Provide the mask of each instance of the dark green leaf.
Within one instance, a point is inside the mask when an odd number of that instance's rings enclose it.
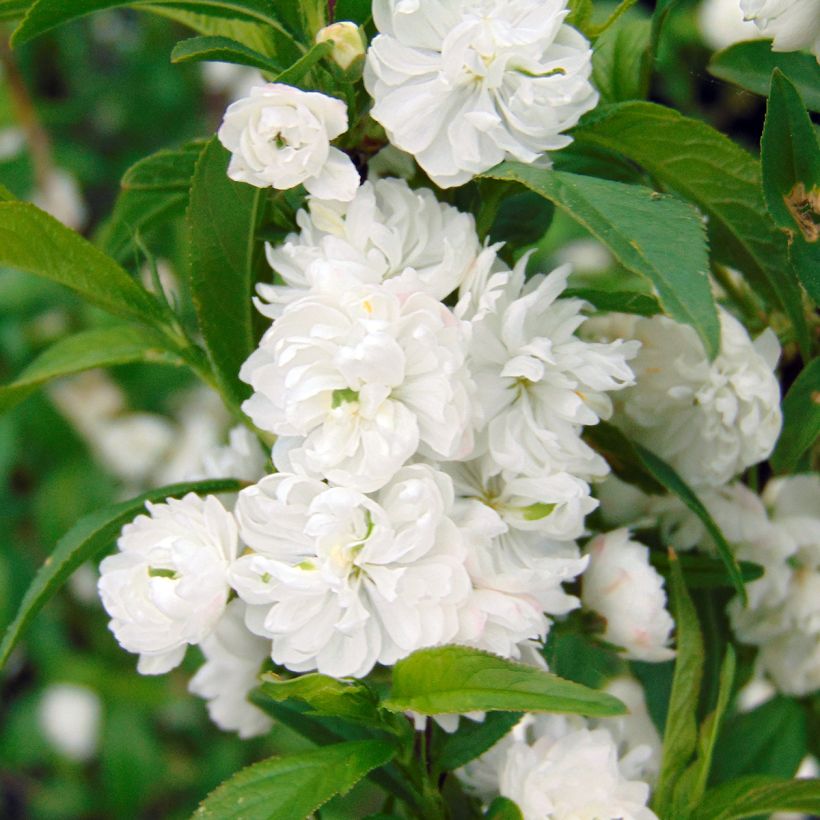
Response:
[[[523,191],[503,198],[496,214],[489,234],[492,242],[502,242],[509,243],[517,249],[536,243],[544,236],[550,226],[554,212],[554,204],[532,191]]]
[[[4,186],[0,184],[0,201],[15,201],[16,197]]]
[[[810,110],[820,113],[820,66],[812,54],[801,52],[772,52],[770,40],[756,40],[735,44],[713,56],[708,68],[710,74],[765,97],[769,91],[772,72],[777,68],[793,83]]]
[[[603,311],[612,311],[635,314],[643,316],[651,316],[663,312],[656,299],[651,295],[637,291],[627,290],[620,291],[602,290],[585,287],[567,288],[562,294],[563,298],[577,297],[590,303],[597,309]]]
[[[354,22],[361,26],[365,24],[371,17],[371,0],[337,0],[334,10],[334,21],[349,21]]]
[[[486,820],[523,820],[523,816],[517,805],[511,800],[505,797],[497,797],[489,806],[484,816]]]
[[[363,740],[339,744],[306,752],[270,759],[245,768],[221,785],[204,800],[193,817],[220,820],[240,817],[244,820],[304,820],[335,795],[345,793],[371,771],[389,762],[395,754],[395,748],[389,743],[379,740]]]
[[[12,20],[17,19],[23,16],[33,2],[33,0],[0,0],[0,20]]]
[[[56,27],[83,16],[102,10],[125,6],[139,7],[151,5],[161,7],[179,8],[215,16],[262,22],[278,27],[280,23],[273,0],[37,0],[12,36],[12,44],[18,46]]]
[[[598,424],[584,428],[584,439],[603,456],[617,477],[640,488],[644,492],[651,495],[659,495],[665,493],[665,488],[647,469],[634,443],[630,440],[615,426],[606,422],[599,422]]]
[[[703,642],[697,615],[686,587],[680,567],[672,553],[670,553],[671,577],[670,590],[673,614],[676,626],[676,654],[674,675],[665,731],[660,773],[652,804],[657,815],[664,818],[674,816],[671,812],[675,787],[696,750],[698,736],[697,713],[704,658]]]
[[[780,696],[771,699],[752,711],[736,714],[726,721],[719,734],[710,782],[714,784],[722,784],[744,775],[763,775],[786,778],[794,775],[807,750],[807,726],[804,712],[794,700]]]
[[[187,219],[190,248],[190,284],[200,330],[215,374],[224,391],[238,403],[248,395],[248,388],[238,377],[240,367],[255,347],[252,319],[252,293],[255,265],[262,247],[254,238],[264,197],[262,189],[230,180],[227,175],[229,154],[214,137],[205,147],[197,164],[191,188]]]
[[[681,566],[688,589],[712,589],[735,586],[733,580],[728,574],[725,564],[720,560],[705,554],[692,552],[677,556]],[[749,583],[763,576],[764,568],[758,564],[741,561],[739,567],[744,583]],[[669,574],[669,558],[660,551],[650,551],[650,560],[653,566],[665,575]]]
[[[521,713],[513,712],[496,712],[487,714],[482,722],[477,722],[467,719],[460,720],[458,729],[455,733],[446,735],[440,747],[436,762],[440,770],[447,771],[459,768],[485,752],[510,731],[522,717]]]
[[[605,693],[596,691],[535,668],[504,659],[486,652],[461,646],[446,646],[420,650],[400,661],[393,667],[393,687],[390,697],[383,701],[383,706],[392,711],[401,712],[411,710],[427,715],[476,711],[538,711],[603,716],[622,714],[625,708],[619,700]]]
[[[292,85],[298,83],[311,68],[323,58],[331,52],[333,48],[333,42],[324,42],[312,46],[308,52],[297,60],[294,64],[277,75],[276,80],[278,82]]]
[[[137,162],[126,171],[121,181],[121,186],[124,191],[155,191],[188,193],[196,164],[204,146],[203,141],[192,141],[177,149],[161,150]]]
[[[708,792],[701,806],[694,816],[694,820],[736,820],[779,812],[797,812],[814,816],[820,815],[820,779],[808,779],[781,781],[753,776],[731,782]]]
[[[520,163],[505,162],[483,175],[522,183],[564,210],[608,247],[622,265],[646,278],[657,290],[661,304],[670,316],[695,328],[711,357],[717,354],[720,338],[719,322],[708,278],[708,255],[703,224],[695,209],[674,197],[658,193],[647,188],[596,178],[537,168]]]
[[[0,386],[0,413],[4,412],[27,397],[45,383],[53,379],[99,367],[104,367],[133,362],[145,362],[184,367],[185,361],[179,352],[169,348],[168,340],[147,328],[132,326],[115,326],[84,331],[58,341],[42,353],[10,384]]]
[[[49,279],[73,290],[86,300],[112,313],[158,326],[163,326],[164,314],[157,301],[116,263],[80,236],[28,202],[0,202],[0,265],[6,265]]]
[[[15,618],[6,631],[0,644],[0,670],[4,666],[23,631],[47,601],[56,593],[79,566],[109,546],[117,537],[122,527],[143,510],[146,501],[161,502],[170,497],[177,497],[193,492],[204,494],[237,491],[242,485],[234,479],[221,479],[170,485],[155,489],[135,498],[95,512],[79,520],[71,530],[60,539],[51,555],[46,560],[26,592]]]
[[[746,594],[743,578],[733,552],[720,529],[699,498],[694,492],[667,463],[641,445],[633,442],[633,446],[647,472],[667,490],[675,495],[699,518],[714,541],[719,555],[743,603],[746,603]]]
[[[602,104],[645,98],[647,92],[646,81],[648,77],[647,66],[651,24],[650,20],[625,20],[607,31],[596,41],[593,57],[593,67],[592,82],[598,90]]]
[[[621,154],[645,168],[658,182],[695,204],[708,218],[708,228],[713,256],[720,262],[742,271],[753,283],[760,296],[770,302],[779,303],[790,318],[802,350],[809,351],[809,341],[799,285],[788,264],[785,236],[774,229],[763,202],[759,163],[748,153],[706,123],[685,117],[673,110],[651,103],[633,102],[606,106],[591,113],[572,134],[579,144],[599,147]]]
[[[214,61],[253,67],[274,74],[279,74],[283,67],[270,58],[238,42],[225,37],[217,36],[201,36],[185,40],[177,44],[172,51],[171,60],[175,63]]]
[[[780,473],[787,472],[795,467],[803,453],[816,443],[820,434],[820,359],[815,358],[803,369],[789,389],[782,403],[784,421],[782,430],[774,452],[771,457],[772,466]]]

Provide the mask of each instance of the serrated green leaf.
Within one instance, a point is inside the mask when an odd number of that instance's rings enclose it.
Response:
[[[774,812],[796,812],[816,816],[820,813],[820,779],[806,779],[782,781],[756,776],[740,779],[716,788],[708,792],[701,806],[695,814],[692,820],[736,820],[770,814]]]
[[[647,279],[655,288],[666,312],[678,321],[691,325],[697,331],[711,357],[719,350],[720,332],[716,309],[708,278],[708,254],[703,224],[694,208],[672,196],[664,195],[643,187],[530,166],[522,163],[505,162],[485,173],[485,177],[519,182],[556,204],[606,245],[622,265]]]
[[[596,41],[592,62],[593,66],[592,82],[599,92],[601,104],[646,98],[647,88],[649,51],[651,27],[650,20],[625,20],[607,31]]]
[[[783,427],[774,452],[771,457],[771,464],[779,474],[793,469],[802,455],[817,442],[820,435],[820,359],[815,358],[803,369],[789,389],[782,402],[783,418]]]
[[[222,36],[200,36],[181,41],[174,48],[171,55],[171,61],[175,63],[214,61],[234,64],[252,67],[276,75],[282,71],[283,67],[270,58],[238,42]]]
[[[596,691],[535,668],[501,658],[486,652],[461,646],[445,646],[420,650],[395,664],[393,671],[393,686],[390,696],[381,703],[385,708],[397,712],[414,711],[427,715],[461,713],[473,711],[536,711],[603,716],[622,714],[626,709],[619,700],[608,694]]]
[[[517,804],[511,800],[505,797],[498,797],[493,800],[484,816],[486,820],[523,820],[523,816]]]
[[[606,106],[592,112],[572,134],[580,146],[592,146],[619,153],[643,167],[661,184],[693,203],[707,216],[712,254],[718,261],[744,272],[764,300],[781,306],[791,321],[802,351],[806,354],[810,346],[799,285],[789,266],[785,237],[774,228],[766,211],[761,189],[759,163],[747,152],[707,124],[684,116],[673,110],[653,103],[633,102]]]
[[[723,563],[744,606],[747,599],[743,577],[733,552],[720,529],[706,508],[696,494],[683,480],[671,466],[640,444],[633,442],[634,448],[638,455],[643,466],[650,475],[668,491],[677,496],[700,520],[715,543],[718,554]]]
[[[344,794],[371,771],[389,762],[395,756],[395,748],[389,743],[379,740],[363,740],[339,744],[306,752],[270,759],[247,767],[222,784],[206,798],[194,814],[194,818],[206,818],[210,820],[226,820],[240,817],[244,820],[303,820],[337,794]]]
[[[71,289],[87,301],[115,314],[159,327],[164,326],[164,313],[158,302],[123,269],[114,261],[76,233],[33,205],[21,202],[0,202],[0,265],[5,265],[49,279]]]
[[[477,722],[467,719],[461,720],[455,733],[446,735],[441,744],[435,763],[440,771],[449,771],[459,768],[485,752],[503,737],[518,723],[522,716],[521,712],[493,712],[486,715],[483,721]]]
[[[145,362],[179,367],[187,364],[179,351],[169,348],[169,342],[163,337],[147,328],[132,326],[116,326],[89,330],[61,339],[48,348],[20,373],[15,381],[6,385],[0,385],[0,414],[23,400],[48,381],[94,368],[105,367],[134,362]]]
[[[772,72],[777,68],[793,83],[810,110],[820,113],[820,66],[814,56],[803,52],[773,52],[769,40],[756,40],[735,44],[715,54],[708,65],[709,72],[714,76],[765,97],[769,91]]]
[[[576,297],[591,303],[597,310],[629,313],[644,316],[651,316],[662,312],[661,307],[653,296],[638,291],[622,290],[624,291],[604,290],[586,287],[572,287],[566,289],[562,294],[562,298]]]
[[[670,592],[672,607],[676,628],[676,655],[673,682],[664,737],[661,765],[657,786],[654,792],[653,807],[658,817],[672,817],[674,789],[695,752],[698,738],[697,713],[704,658],[703,641],[696,611],[685,585],[682,572],[674,554],[670,552],[671,575]]]
[[[25,594],[14,620],[7,628],[0,644],[0,669],[2,669],[25,628],[44,605],[62,586],[79,566],[109,546],[117,537],[122,527],[143,510],[146,501],[161,502],[170,497],[178,497],[190,492],[202,493],[235,492],[241,488],[240,482],[232,479],[211,480],[170,485],[152,490],[133,499],[100,510],[82,518],[58,542],[54,550],[41,567]]]
[[[263,190],[228,178],[227,171],[230,156],[215,136],[206,145],[197,163],[192,183],[186,220],[190,252],[190,286],[200,331],[216,377],[223,389],[238,404],[249,395],[249,387],[238,379],[240,367],[255,347],[252,298],[254,270],[263,246],[254,238],[263,203]]]
[[[216,16],[253,21],[279,26],[280,22],[275,5],[272,0],[36,0],[12,36],[12,44],[18,46],[54,28],[76,19],[98,11],[125,6],[137,7],[150,5],[158,7],[165,6]]]

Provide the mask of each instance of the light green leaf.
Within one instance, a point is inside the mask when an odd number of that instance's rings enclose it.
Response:
[[[601,104],[612,103],[645,98],[647,93],[648,68],[651,22],[647,20],[626,20],[605,32],[596,42],[593,54],[593,67],[592,82],[599,92]]]
[[[393,671],[393,687],[390,697],[383,701],[383,706],[391,711],[402,712],[412,710],[427,715],[481,711],[537,711],[602,716],[622,714],[626,709],[619,700],[605,693],[596,691],[535,668],[504,659],[486,652],[461,646],[446,646],[420,650],[395,664]]]
[[[249,394],[249,389],[238,377],[240,367],[255,347],[252,307],[253,272],[262,251],[262,244],[256,241],[255,233],[260,217],[263,201],[263,189],[230,180],[226,173],[230,156],[214,136],[207,144],[198,161],[191,187],[187,221],[190,255],[190,286],[200,330],[216,377],[225,392],[238,404]]]
[[[0,202],[0,265],[7,265],[52,280],[73,290],[86,300],[112,313],[160,327],[164,326],[164,313],[158,302],[125,271],[118,264],[80,236],[28,202]]]
[[[518,806],[511,800],[505,797],[497,797],[489,806],[484,816],[486,820],[523,820],[523,816]]]
[[[665,730],[661,766],[657,786],[654,792],[653,808],[660,818],[673,817],[672,812],[674,789],[696,750],[698,736],[697,713],[704,659],[704,646],[697,615],[686,587],[679,564],[672,552],[670,556],[671,574],[670,590],[673,614],[676,626],[676,657],[673,681]]]
[[[490,712],[480,723],[467,719],[462,719],[456,732],[445,736],[436,757],[435,764],[440,771],[449,771],[459,768],[485,752],[503,737],[518,723],[522,716],[521,712]]]
[[[137,8],[148,5],[178,8],[221,17],[261,22],[276,26],[281,25],[273,0],[36,0],[12,36],[12,44],[18,46],[54,28],[73,20],[101,10],[125,6]]]
[[[657,290],[660,302],[671,317],[694,327],[711,357],[717,354],[720,332],[716,309],[708,278],[708,255],[703,224],[694,208],[674,197],[658,193],[647,188],[596,178],[538,168],[520,163],[505,162],[486,173],[487,177],[519,182],[554,202],[607,246],[622,265],[649,280]]]
[[[653,103],[631,102],[602,107],[586,117],[584,123],[572,132],[579,146],[593,146],[621,154],[645,168],[659,183],[695,204],[708,218],[708,229],[713,256],[720,262],[742,271],[752,282],[761,297],[782,307],[790,318],[802,350],[806,353],[810,345],[799,286],[788,264],[785,237],[774,228],[766,211],[762,195],[759,163],[748,153],[706,123],[685,117],[673,110]]]
[[[0,201],[15,201],[16,197],[4,186],[0,184]]]
[[[23,400],[48,381],[94,368],[110,366],[133,362],[144,362],[183,367],[187,363],[180,352],[169,348],[169,342],[163,337],[147,328],[132,326],[115,326],[84,331],[58,341],[38,356],[12,383],[0,386],[0,414]]]
[[[191,492],[203,494],[238,491],[241,487],[240,482],[232,479],[221,479],[171,485],[153,490],[135,498],[97,511],[80,519],[58,542],[53,552],[46,560],[26,592],[15,618],[6,630],[0,645],[0,669],[2,669],[23,631],[48,600],[56,593],[79,566],[109,546],[117,538],[122,527],[143,510],[146,501],[161,502],[170,497],[179,497]]]
[[[642,465],[651,476],[668,491],[677,496],[701,521],[714,542],[719,556],[723,562],[736,590],[742,602],[746,604],[746,593],[743,577],[733,552],[720,529],[706,508],[696,494],[683,480],[672,467],[653,453],[634,441],[633,446],[639,457]]]
[[[244,769],[222,784],[206,798],[193,816],[213,820],[226,820],[240,817],[244,820],[304,820],[334,796],[348,791],[369,772],[389,762],[395,754],[395,748],[389,743],[379,740],[363,740],[338,744],[306,752],[268,759]]]
[[[770,814],[774,812],[796,812],[816,816],[820,813],[820,779],[806,779],[783,781],[757,776],[752,776],[733,781],[708,792],[701,806],[694,816],[694,820],[736,820]]]
[[[780,473],[788,472],[796,466],[801,456],[818,441],[820,434],[820,359],[815,358],[803,369],[789,389],[782,403],[783,417],[783,427],[774,452],[771,457],[771,462],[776,471]]]
[[[768,95],[772,73],[777,68],[793,83],[810,110],[820,113],[820,66],[812,54],[802,52],[773,52],[769,40],[756,40],[735,44],[715,54],[709,63],[708,70],[714,76],[763,96]]]
[[[283,71],[282,66],[270,58],[238,42],[222,36],[201,36],[188,39],[178,43],[174,48],[171,55],[171,61],[175,63],[214,61],[249,66],[275,75]]]

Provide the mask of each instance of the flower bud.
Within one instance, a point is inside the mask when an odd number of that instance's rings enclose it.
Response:
[[[365,43],[358,27],[354,22],[340,21],[325,27],[318,31],[316,37],[316,42],[321,43],[329,41],[333,41],[333,48],[330,56],[333,60],[343,71],[347,71],[353,63],[365,54]]]

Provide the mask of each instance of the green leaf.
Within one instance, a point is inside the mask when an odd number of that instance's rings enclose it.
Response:
[[[233,478],[176,484],[152,490],[140,496],[95,512],[82,518],[58,542],[54,550],[41,567],[25,594],[14,620],[7,629],[0,644],[0,669],[2,669],[23,631],[48,600],[56,593],[79,566],[109,546],[117,538],[122,527],[143,510],[146,501],[161,502],[170,497],[180,497],[191,491],[202,494],[238,491],[242,485]]]
[[[772,72],[777,68],[793,83],[810,110],[820,113],[820,66],[812,54],[801,52],[773,52],[769,40],[756,40],[735,44],[715,54],[708,65],[709,73],[719,78],[765,97],[769,91]]]
[[[317,673],[306,674],[292,679],[283,679],[271,673],[264,677],[261,692],[275,702],[279,702],[291,699],[302,701],[310,707],[309,715],[333,716],[367,726],[384,728],[384,721],[379,711],[378,700],[365,683],[358,681],[343,681]]]
[[[782,401],[783,419],[783,427],[774,452],[771,457],[772,466],[779,473],[789,472],[796,466],[802,454],[815,444],[820,436],[820,359],[814,358],[800,373]]]
[[[187,192],[190,186],[196,163],[203,149],[205,143],[199,139],[185,144],[178,149],[169,149],[161,150],[140,160],[128,169],[122,177],[121,186],[124,191],[140,191]]]
[[[576,297],[585,300],[601,311],[613,311],[634,314],[644,316],[651,316],[663,312],[655,297],[642,292],[631,290],[614,291],[597,289],[585,287],[572,287],[567,289],[561,294],[562,298]]]
[[[785,781],[779,781],[763,777],[754,776],[733,781],[708,792],[701,806],[694,816],[694,820],[735,820],[769,814],[775,812],[797,812],[815,816],[820,812],[820,779],[805,779]]]
[[[304,820],[334,796],[345,793],[371,771],[389,762],[395,754],[395,748],[389,743],[379,740],[363,740],[339,744],[306,752],[269,759],[245,768],[222,784],[206,798],[193,816],[213,820],[226,820],[240,817],[244,820]]]
[[[647,469],[635,444],[616,427],[608,422],[600,422],[595,425],[585,427],[583,433],[584,440],[604,457],[616,476],[626,482],[636,486],[649,495],[663,495],[666,488]]]
[[[27,202],[0,202],[0,265],[7,265],[51,280],[72,289],[87,301],[117,315],[162,327],[164,323],[164,313],[158,302],[122,268],[90,243],[52,217]]]
[[[681,566],[686,584],[688,589],[715,589],[735,586],[733,580],[729,575],[725,565],[721,560],[701,553],[693,552],[679,555],[677,559]],[[761,565],[749,562],[742,561],[738,564],[744,583],[749,583],[761,577],[764,573],[764,569]],[[653,566],[666,576],[670,574],[670,562],[668,556],[654,549],[650,554],[650,560]]]
[[[115,326],[84,331],[62,339],[48,348],[20,373],[14,382],[0,386],[0,414],[23,400],[45,383],[53,379],[95,368],[134,362],[143,362],[184,367],[186,363],[179,351],[169,349],[168,341],[150,329],[133,326]]]
[[[322,42],[312,46],[308,52],[301,57],[292,65],[277,75],[275,79],[278,82],[293,85],[297,84],[312,67],[332,51],[333,47],[333,42]]]
[[[640,459],[642,465],[653,478],[667,490],[677,496],[701,521],[715,543],[718,554],[723,563],[744,606],[747,599],[743,577],[733,552],[720,529],[706,508],[696,494],[683,480],[671,466],[638,443],[633,442],[633,446]]]
[[[506,242],[519,249],[538,242],[549,229],[554,212],[554,204],[530,190],[506,196],[502,199],[489,233],[492,242]]]
[[[22,17],[34,0],[0,0],[0,20],[13,20]]]
[[[101,10],[125,6],[137,7],[150,5],[158,7],[167,6],[216,16],[261,22],[276,26],[281,26],[273,0],[36,0],[27,14],[12,36],[12,45],[18,46],[54,28],[73,20]]]
[[[674,795],[675,804],[683,816],[690,816],[693,810],[700,804],[706,790],[707,782],[711,769],[714,750],[723,717],[729,702],[735,675],[736,665],[734,648],[728,643],[719,678],[719,686],[717,703],[714,711],[707,716],[701,725],[698,737],[697,757],[690,767],[685,771],[676,785]]]
[[[455,733],[446,735],[441,745],[435,762],[440,771],[449,771],[459,768],[485,752],[510,731],[520,720],[523,715],[519,712],[490,712],[481,723],[466,719],[460,721],[458,729]]]
[[[402,712],[412,710],[427,715],[461,713],[473,711],[538,711],[603,716],[622,714],[626,709],[619,700],[608,694],[596,691],[535,668],[501,658],[486,652],[461,646],[446,646],[420,650],[395,664],[393,671],[393,687],[390,697],[383,701],[383,706],[391,711]]]
[[[12,202],[16,200],[16,197],[4,186],[0,184],[0,201],[8,201]]]
[[[500,796],[494,799],[488,808],[484,816],[486,820],[523,820],[523,816],[517,804],[508,798]]]
[[[176,63],[211,61],[224,62],[253,67],[272,74],[279,74],[283,67],[270,58],[238,42],[222,36],[200,36],[181,41],[174,48],[171,55],[171,62]]]
[[[664,738],[660,773],[654,795],[653,808],[659,817],[673,817],[672,811],[674,789],[695,752],[698,738],[697,713],[704,658],[703,641],[696,612],[685,585],[682,572],[674,554],[670,552],[671,574],[670,590],[673,614],[676,626],[676,654],[674,674]]]
[[[782,307],[790,318],[802,350],[806,353],[810,347],[799,284],[789,268],[785,237],[775,230],[766,211],[762,195],[759,163],[747,152],[707,124],[684,116],[671,109],[653,103],[631,102],[602,107],[591,113],[572,134],[580,146],[591,146],[619,153],[645,168],[657,182],[695,204],[708,218],[708,229],[713,256],[720,262],[742,271],[752,282],[761,297]]]
[[[745,775],[764,775],[781,778],[788,778],[794,775],[807,752],[807,725],[805,713],[797,702],[790,698],[779,696],[769,700],[751,711],[737,714],[727,719],[719,734],[710,781],[714,785],[723,784]]]
[[[674,197],[658,193],[647,188],[564,172],[541,169],[520,163],[504,162],[483,176],[522,183],[564,210],[608,247],[621,264],[649,280],[657,290],[660,302],[670,316],[695,328],[711,357],[719,350],[720,328],[708,276],[708,256],[703,224],[695,209]]]
[[[599,90],[601,104],[612,103],[645,98],[647,93],[646,82],[648,78],[647,64],[649,57],[649,49],[651,26],[650,20],[626,20],[605,32],[596,42],[593,54],[593,66],[592,83]]]
[[[361,26],[365,24],[372,17],[371,6],[371,0],[337,0],[334,8],[333,17],[334,21],[349,21],[354,22]]]
[[[216,377],[223,389],[238,404],[249,394],[249,388],[238,379],[240,367],[255,347],[252,298],[254,271],[262,246],[254,239],[263,202],[263,189],[230,180],[226,173],[230,156],[214,136],[206,145],[197,164],[191,187],[187,221],[190,255],[190,285],[200,331]]]

